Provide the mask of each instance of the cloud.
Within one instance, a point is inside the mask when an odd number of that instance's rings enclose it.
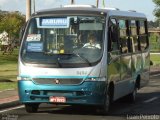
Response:
[[[0,10],[13,11],[20,11],[25,14],[26,4],[26,0],[0,0]],[[64,0],[35,0],[36,6],[35,4],[36,10],[39,10],[51,8],[58,7],[60,6],[60,4],[64,3]]]
[[[21,3],[21,0],[0,0],[0,6],[8,6],[6,5],[10,6],[10,4],[14,5],[18,3]],[[24,0],[22,0],[22,1],[23,1]]]
[[[2,6],[6,4],[7,2],[7,0],[0,0],[0,8],[1,10]]]
[[[44,5],[48,6],[49,5],[55,4],[61,1],[62,0],[45,0]],[[38,2],[42,3],[44,0],[38,0]]]
[[[3,5],[9,1],[5,0],[1,0],[0,3],[0,5]]]
[[[45,0],[45,3],[44,0],[35,0],[36,4],[36,10],[39,10],[53,8],[58,7],[65,2],[63,1],[65,0]],[[43,4],[42,5],[42,3],[43,3]]]
[[[0,9],[6,11],[21,11],[19,12],[25,13],[25,9],[26,5],[25,7],[26,1],[27,0],[0,0]]]
[[[105,0],[106,3],[106,7],[117,7],[121,9],[121,10],[136,9],[134,10],[142,12],[146,14],[151,19],[153,19],[153,14],[152,14],[155,7],[155,4],[153,4],[152,0],[136,0],[139,1],[138,3],[130,0]],[[1,10],[12,11],[19,11],[25,14],[26,8],[26,0],[0,0],[0,8]],[[36,12],[37,10],[48,9],[58,7],[68,4],[70,4],[70,0],[35,0],[36,4]],[[96,5],[96,0],[75,0],[75,3],[78,4],[91,4]],[[102,0],[99,0],[99,6],[103,5],[102,4]],[[146,7],[143,7],[142,4],[145,4]]]

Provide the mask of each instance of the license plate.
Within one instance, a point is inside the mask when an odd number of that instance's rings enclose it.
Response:
[[[66,102],[66,98],[64,97],[53,97],[53,96],[49,98],[50,103],[51,102],[60,103],[65,103]]]

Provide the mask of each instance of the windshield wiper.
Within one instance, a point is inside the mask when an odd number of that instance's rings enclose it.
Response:
[[[61,67],[62,69],[62,65],[59,61],[59,58],[58,57],[56,62],[60,69]]]
[[[60,58],[58,57],[56,57],[56,61],[55,61],[57,65],[57,66],[61,68],[62,66],[63,65],[59,62]],[[56,55],[58,54],[54,54],[50,52],[45,52],[45,54],[51,56]]]
[[[75,53],[73,52],[72,54],[79,57],[87,63],[88,63],[89,66],[91,66],[91,64],[89,60],[83,56],[77,53]]]
[[[59,55],[74,55],[80,58],[87,63],[88,63],[89,66],[91,66],[91,64],[89,60],[83,56],[77,53],[74,53],[74,52],[70,54],[64,54],[66,53],[62,54],[56,54]],[[61,67],[62,67],[61,63],[59,61],[60,58],[58,57],[56,61],[56,62],[60,68]],[[51,56],[55,54],[51,53],[47,52],[49,53],[46,53],[44,54],[51,55]]]

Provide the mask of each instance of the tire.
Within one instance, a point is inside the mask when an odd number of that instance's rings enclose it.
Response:
[[[107,94],[106,93],[104,102],[103,107],[102,105],[100,110],[101,111],[99,111],[101,115],[108,115],[110,107],[110,103],[111,105],[110,100],[111,102],[109,94]]]
[[[38,110],[39,104],[35,103],[36,104],[33,103],[31,104],[25,104],[25,106],[26,112],[31,113],[36,113]]]

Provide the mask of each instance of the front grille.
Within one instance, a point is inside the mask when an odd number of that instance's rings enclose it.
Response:
[[[84,80],[82,79],[63,79],[49,78],[33,78],[33,81],[38,84],[59,84],[66,85],[75,84],[79,84]]]
[[[80,91],[66,91],[60,90],[62,91],[54,90],[32,90],[31,92],[32,96],[37,95],[41,95],[39,96],[43,95],[42,96],[48,95],[46,96],[82,96],[87,95],[88,92]]]

